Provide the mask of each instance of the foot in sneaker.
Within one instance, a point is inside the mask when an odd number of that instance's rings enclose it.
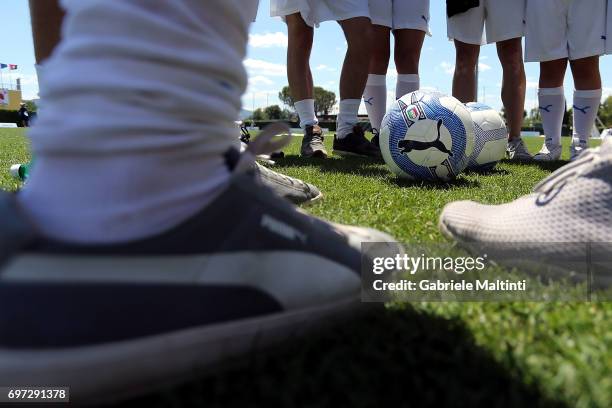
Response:
[[[562,145],[547,145],[545,142],[540,151],[535,155],[533,159],[537,161],[556,161],[560,160],[562,152]]]
[[[318,125],[309,125],[305,127],[304,134],[301,147],[301,155],[304,157],[327,158],[327,153],[324,144],[324,138],[322,130]]]
[[[0,265],[0,384],[71,385],[71,401],[79,404],[100,403],[109,396],[151,391],[173,379],[187,376],[196,371],[216,368],[223,362],[242,357],[303,333],[316,324],[353,312],[360,304],[361,283],[360,276],[361,260],[360,241],[379,242],[392,241],[388,235],[370,229],[340,226],[304,214],[246,175],[234,175],[224,191],[198,214],[163,234],[134,242],[99,246],[73,245],[32,236],[34,230],[22,226],[14,195],[0,194],[0,253],[7,261]]]
[[[343,138],[339,138],[335,134],[333,145],[334,152],[340,155],[345,155],[362,156],[379,158],[382,157],[379,147],[368,141],[363,130],[360,126],[357,125],[353,127],[353,131]]]
[[[485,205],[470,201],[459,201],[447,205],[441,215],[439,225],[444,235],[465,245],[476,243],[489,244],[501,243],[511,248],[530,243],[567,243],[612,242],[612,140],[599,148],[586,150],[579,159],[558,169],[536,186],[533,192],[507,204],[497,205]]]
[[[583,153],[588,149],[588,142],[583,140],[581,140],[577,137],[573,137],[572,140],[570,147],[570,161],[574,161],[575,160]]]
[[[508,159],[518,161],[529,161],[533,160],[533,158],[526,147],[522,138],[518,137],[519,138],[513,138],[508,141],[507,151],[507,155]]]
[[[323,195],[317,187],[311,184],[296,178],[290,177],[274,171],[258,163],[255,163],[255,173],[259,178],[263,184],[279,196],[284,198],[297,205],[306,203],[310,203],[320,199]]]

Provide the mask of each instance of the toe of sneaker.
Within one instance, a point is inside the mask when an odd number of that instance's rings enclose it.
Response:
[[[439,220],[439,227],[442,234],[448,238],[463,241],[469,241],[477,239],[480,215],[488,206],[483,205],[470,201],[458,201],[446,205],[441,214]]]

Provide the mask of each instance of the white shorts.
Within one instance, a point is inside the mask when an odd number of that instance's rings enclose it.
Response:
[[[369,13],[368,0],[270,0],[270,15],[273,17],[285,17],[292,14],[300,13],[305,22],[311,27],[318,26],[321,22],[328,21],[339,21],[357,17],[370,17]]]
[[[429,15],[430,4],[430,0],[369,0],[369,6],[372,24],[380,25],[394,29],[411,29],[420,30],[429,33],[429,27],[430,13]]]
[[[525,60],[529,62],[542,62],[565,58],[572,60],[603,54],[605,46],[605,28],[606,0],[527,0],[527,12],[526,45]]]
[[[525,18],[525,0],[480,0],[480,6],[471,9],[464,13],[459,14],[447,19],[447,28],[448,38],[452,40],[455,39],[465,43],[480,45],[498,42],[514,38],[523,37],[525,30],[524,26]],[[486,26],[486,36],[484,35],[485,31]]]

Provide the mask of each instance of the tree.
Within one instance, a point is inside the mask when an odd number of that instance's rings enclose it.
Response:
[[[286,86],[282,88],[283,89],[279,92],[278,97],[280,99],[283,104],[292,108],[294,107],[294,103],[290,93],[290,90],[288,86]]]
[[[321,87],[314,87],[313,94],[316,114],[321,115],[328,115],[336,103],[336,95],[334,92],[328,91]],[[278,97],[284,104],[294,109],[294,102],[288,86],[285,86],[279,93]]]
[[[314,87],[315,111],[318,115],[328,115],[331,110],[337,102],[335,93],[324,89],[320,87]]]
[[[261,108],[258,108],[254,110],[250,118],[250,119],[258,121],[265,120],[266,118],[266,116],[264,112]]]
[[[270,120],[278,120],[282,119],[282,112],[281,108],[277,105],[272,105],[265,108],[264,111],[265,116]]]
[[[605,128],[612,128],[612,96],[608,96],[604,102],[600,107],[599,113],[599,117],[604,124]]]

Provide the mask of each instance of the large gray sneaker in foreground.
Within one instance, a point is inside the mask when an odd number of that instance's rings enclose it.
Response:
[[[388,235],[371,229],[337,225],[307,215],[242,171],[252,165],[240,160],[229,184],[214,201],[184,223],[160,235],[133,242],[110,245],[78,245],[50,240],[38,235],[20,215],[14,195],[0,193],[0,281],[0,382],[3,386],[44,385],[71,386],[71,403],[97,403],[155,389],[203,370],[214,370],[227,361],[242,357],[304,332],[315,325],[354,310],[360,303],[361,242],[393,241]]]

